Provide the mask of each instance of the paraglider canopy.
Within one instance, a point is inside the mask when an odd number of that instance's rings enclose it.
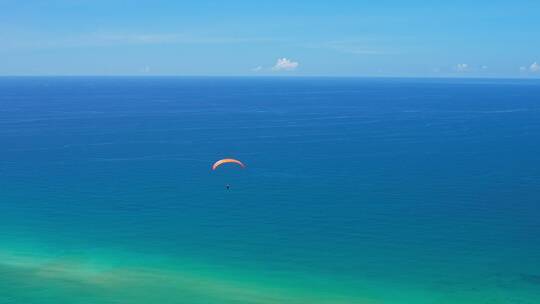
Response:
[[[214,163],[212,167],[212,170],[215,170],[222,165],[227,163],[231,163],[238,164],[240,167],[245,168],[245,165],[240,161],[235,159],[229,158],[225,159],[222,159]]]

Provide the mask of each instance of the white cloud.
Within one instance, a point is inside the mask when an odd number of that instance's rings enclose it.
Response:
[[[248,37],[244,38],[236,37],[223,37],[194,35],[189,33],[139,33],[105,32],[98,32],[78,38],[82,41],[91,44],[223,44],[268,42],[273,40],[266,38],[254,38]]]
[[[328,42],[320,46],[320,48],[331,49],[343,53],[358,55],[372,55],[393,54],[397,52],[390,52],[377,49],[360,44],[343,41],[331,41],[333,42]]]
[[[4,37],[0,32],[0,47],[2,50],[9,49],[60,48],[83,47],[101,47],[121,45],[168,45],[179,44],[207,45],[261,43],[268,43],[278,41],[274,39],[262,37],[231,37],[215,35],[211,36],[194,33],[185,32],[171,33],[148,33],[105,31],[99,31],[97,32],[91,32],[81,33],[77,35],[51,36],[44,36],[39,33],[27,33],[11,37],[8,36]]]
[[[272,68],[273,71],[292,71],[298,68],[299,64],[299,63],[286,58],[279,58],[276,63]]]
[[[527,72],[528,68],[524,66],[521,66],[520,69],[521,72]]]
[[[150,73],[151,69],[149,66],[147,66],[143,67],[140,71],[140,72],[145,73]]]
[[[92,38],[96,41],[107,43],[130,44],[154,44],[173,43],[185,38],[181,35],[175,34],[134,34],[112,33],[95,33]]]
[[[540,72],[540,64],[539,64],[536,62],[534,62],[529,68],[530,71],[534,73],[539,72]]]
[[[465,72],[469,70],[469,68],[468,64],[462,63],[460,64],[459,64],[454,68],[459,72]]]
[[[251,69],[252,72],[258,72],[262,70],[263,68],[262,66],[258,66],[256,67]]]

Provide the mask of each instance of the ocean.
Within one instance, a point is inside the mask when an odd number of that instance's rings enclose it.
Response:
[[[380,303],[401,304],[540,304],[540,80],[343,78],[97,77],[0,77],[0,303],[43,304],[111,303],[254,304],[376,304]],[[248,166],[244,170],[228,164],[212,172],[213,162],[228,157],[238,158]]]

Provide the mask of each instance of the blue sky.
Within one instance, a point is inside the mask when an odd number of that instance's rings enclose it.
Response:
[[[333,76],[514,77],[540,77],[540,0],[447,1],[391,0],[367,1],[321,0],[273,1],[190,1],[156,0],[152,1],[90,0],[0,0],[0,75],[322,75]]]

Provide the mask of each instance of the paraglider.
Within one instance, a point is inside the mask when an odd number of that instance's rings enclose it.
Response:
[[[214,171],[224,164],[234,164],[240,166],[242,169],[246,167],[242,162],[236,159],[228,158],[224,159],[219,160],[213,164],[212,169]],[[230,184],[226,184],[225,188],[229,191],[231,187]]]

